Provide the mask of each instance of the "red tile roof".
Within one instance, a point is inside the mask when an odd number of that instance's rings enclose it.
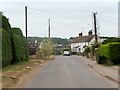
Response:
[[[95,35],[89,35],[87,36],[83,36],[77,37],[71,42],[74,43],[85,42],[89,42],[93,39]]]

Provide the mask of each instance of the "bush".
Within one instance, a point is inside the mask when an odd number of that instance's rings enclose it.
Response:
[[[27,41],[23,36],[22,31],[18,28],[12,28],[11,30],[11,27],[9,23],[9,21],[0,11],[0,17],[3,17],[1,18],[0,19],[0,26],[2,33],[2,66],[6,66],[12,63],[14,63],[18,61],[28,60],[29,55],[28,44],[27,46]],[[0,53],[1,55],[1,51]]]
[[[11,35],[11,33],[12,33],[10,29],[11,27],[9,23],[8,18],[6,18],[3,14],[2,17],[2,22],[0,22],[0,25],[3,25],[1,27]]]
[[[6,33],[6,31],[2,29],[2,66],[5,66],[11,64],[12,56],[12,52],[10,39],[10,35],[9,35],[7,31]]]
[[[87,46],[84,51],[89,53],[91,50],[90,51],[90,47]]]
[[[23,36],[22,32],[20,28],[11,28],[11,29],[13,33],[14,34],[18,35],[23,37]]]
[[[55,47],[52,42],[51,39],[45,39],[44,41],[43,39],[42,45],[40,51],[40,55],[41,53],[43,57],[48,57],[54,53],[55,51],[54,52],[55,48],[54,50]]]
[[[115,42],[120,42],[120,38],[111,37],[107,39],[102,42],[102,44],[105,44]]]
[[[91,55],[94,56],[95,54],[95,48],[97,48],[102,44],[100,43],[94,43],[93,45],[92,43],[91,50]]]
[[[12,63],[14,63],[18,61],[24,61],[28,60],[29,54],[28,46],[27,43],[27,39],[26,41],[25,37],[22,36],[22,33],[20,29],[18,28],[14,28],[16,29],[11,29],[13,30],[12,41],[12,49],[13,53],[12,51],[13,55],[13,58]],[[15,32],[15,30],[16,30],[16,31]]]
[[[89,55],[87,54],[89,54],[91,50],[90,51],[90,47],[87,46],[84,51],[83,54],[83,56],[87,56],[88,59],[89,57]]]
[[[116,43],[118,42],[114,43],[110,43],[103,45],[98,48],[98,52],[96,53],[99,53],[99,56],[95,59],[98,60],[97,62],[101,63],[102,65],[102,63],[115,64],[120,64],[120,43]],[[97,56],[97,55],[96,54],[96,56]]]

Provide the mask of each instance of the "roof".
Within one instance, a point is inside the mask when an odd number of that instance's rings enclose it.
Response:
[[[95,35],[89,35],[87,36],[83,36],[77,37],[71,42],[74,43],[85,42],[89,42],[93,39]]]

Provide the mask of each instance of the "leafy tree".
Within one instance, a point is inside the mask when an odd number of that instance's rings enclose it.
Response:
[[[48,57],[52,54],[54,53],[54,49],[55,47],[51,40],[49,39],[45,39],[44,41],[43,39],[42,45],[40,51],[40,55],[41,53],[43,57]]]

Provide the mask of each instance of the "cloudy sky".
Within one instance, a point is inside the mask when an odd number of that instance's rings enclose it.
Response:
[[[51,2],[47,0],[39,0],[35,0],[23,1],[17,2],[14,0],[10,2],[10,1],[5,0],[3,3],[2,1],[0,7],[4,14],[4,15],[8,17],[11,25],[13,27],[18,27],[22,29],[24,36],[25,34],[25,32],[24,27],[25,29],[24,22],[24,6],[27,5],[28,7],[28,36],[34,36],[43,37],[47,37],[48,35],[48,20],[50,17],[51,21],[51,36],[53,37],[57,37],[66,38],[73,37],[77,36],[80,32],[83,32],[83,35],[87,35],[89,30],[92,29],[94,32],[93,19],[93,12],[97,12],[97,18],[98,34],[101,36],[118,36],[118,4],[117,0],[106,0],[106,3],[105,0],[95,2],[95,0],[89,0],[84,0],[84,2],[81,0],[74,0],[74,2],[71,0],[69,1],[65,0],[59,1],[61,0],[51,0]]]

